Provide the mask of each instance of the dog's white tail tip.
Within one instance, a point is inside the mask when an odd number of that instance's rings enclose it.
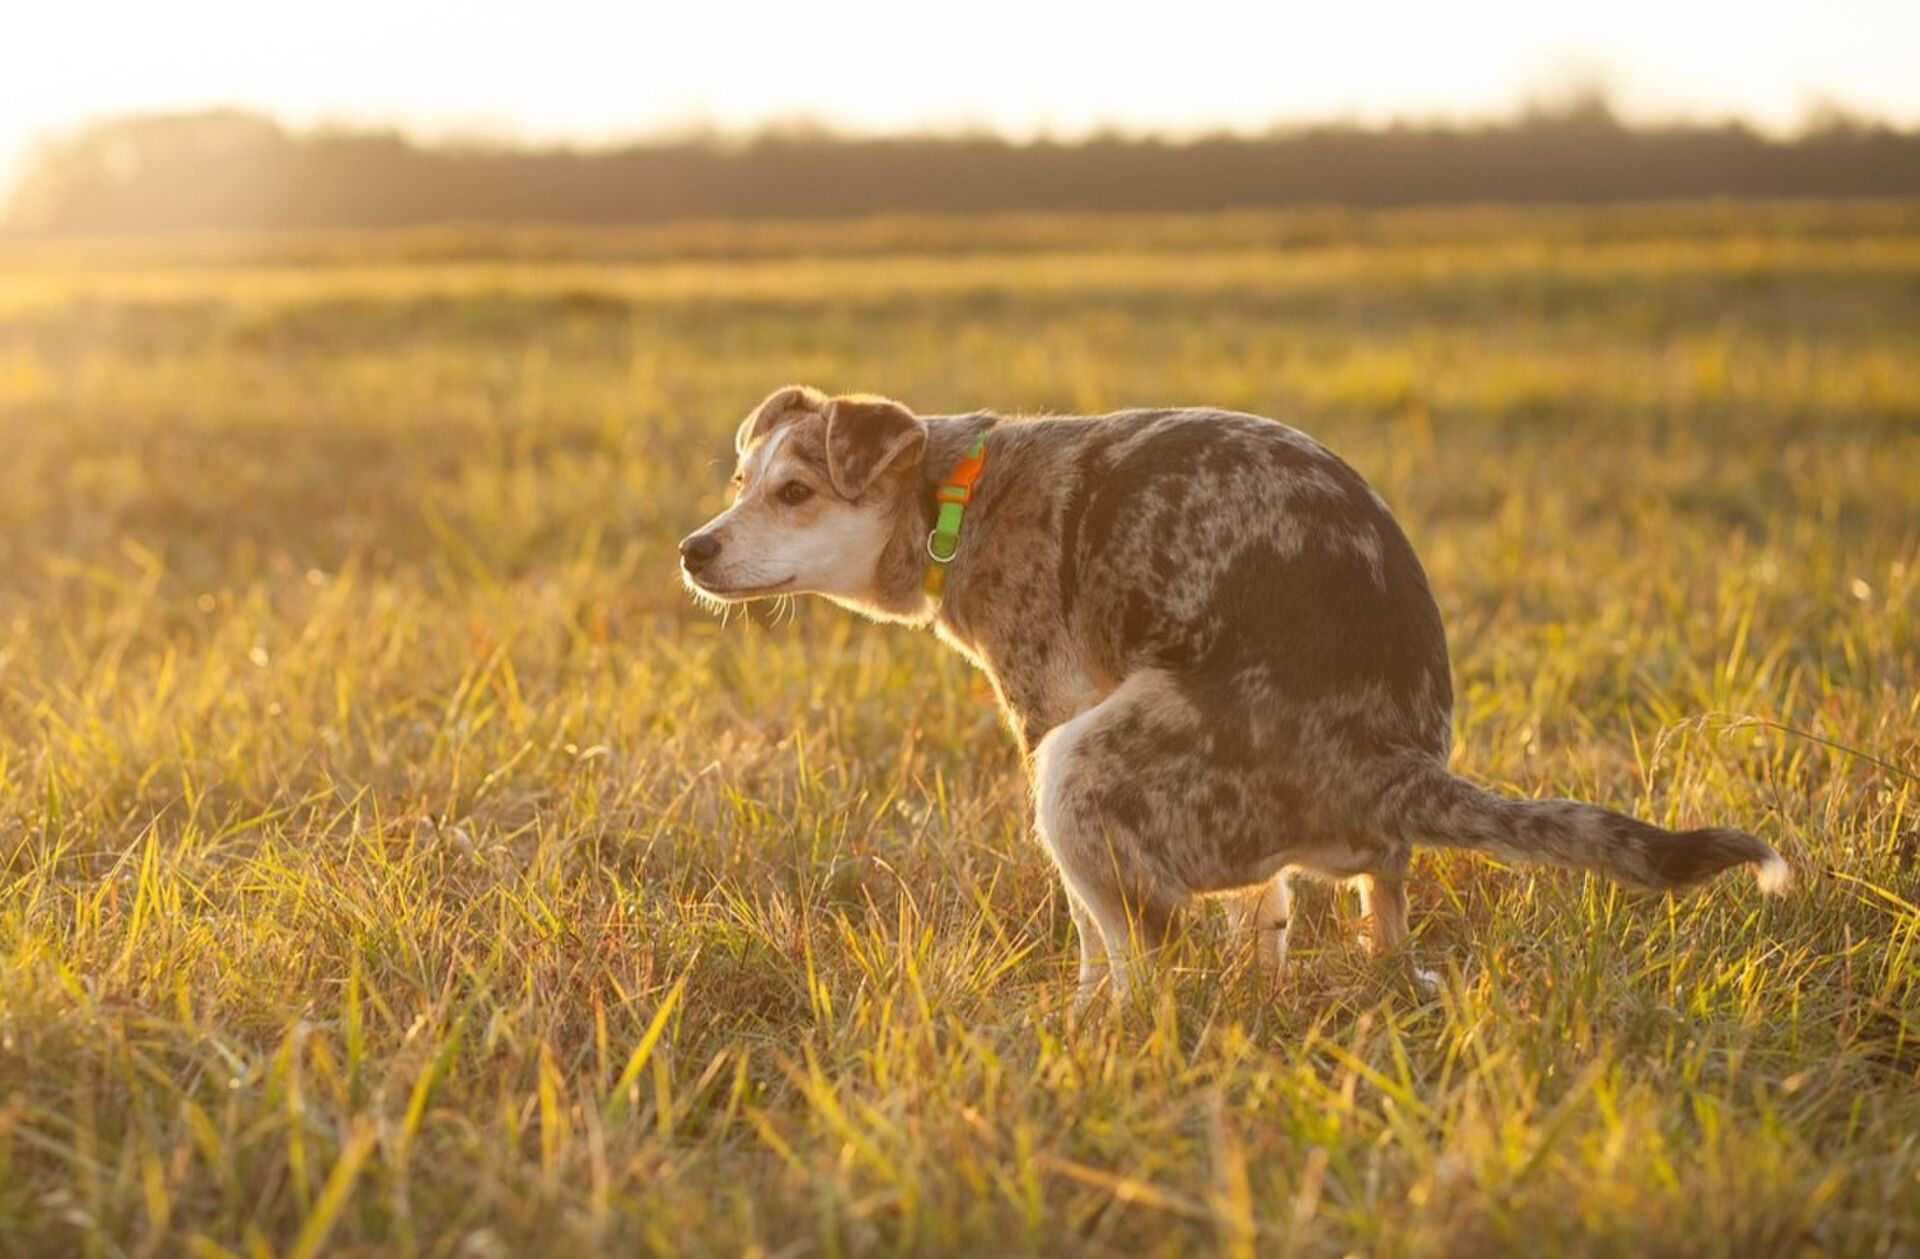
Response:
[[[1758,864],[1755,870],[1756,883],[1762,892],[1769,895],[1777,895],[1785,892],[1791,882],[1791,870],[1787,863],[1777,854],[1771,854]]]

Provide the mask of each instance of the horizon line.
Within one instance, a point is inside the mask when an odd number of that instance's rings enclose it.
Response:
[[[1920,114],[1908,117],[1862,109],[1836,100],[1811,100],[1791,124],[1772,124],[1749,112],[1627,108],[1607,89],[1589,87],[1556,94],[1526,94],[1501,109],[1323,113],[1279,112],[1263,123],[1224,118],[1208,123],[1143,125],[1116,118],[1085,124],[1036,123],[1033,127],[1010,127],[980,119],[930,117],[896,126],[878,126],[814,111],[775,113],[745,124],[698,116],[596,132],[587,128],[522,130],[510,121],[425,121],[396,115],[358,115],[345,111],[304,119],[286,111],[235,101],[213,101],[193,107],[109,110],[30,132],[21,148],[21,165],[30,164],[34,151],[60,147],[117,125],[231,116],[269,123],[291,138],[394,136],[426,148],[575,149],[596,151],[705,142],[731,146],[772,139],[817,139],[852,142],[990,140],[1016,145],[1075,144],[1104,141],[1188,143],[1218,139],[1271,139],[1322,132],[1493,131],[1526,125],[1588,119],[1635,132],[1741,129],[1770,140],[1791,141],[1848,129],[1920,135]]]

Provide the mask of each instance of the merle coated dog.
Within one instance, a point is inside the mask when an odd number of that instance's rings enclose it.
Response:
[[[1124,993],[1139,951],[1159,945],[1180,907],[1194,897],[1228,895],[1241,927],[1255,932],[1262,966],[1276,972],[1285,950],[1290,871],[1359,883],[1376,948],[1393,949],[1406,939],[1406,870],[1415,845],[1474,849],[1510,860],[1590,870],[1651,889],[1680,889],[1746,863],[1769,891],[1784,886],[1788,867],[1768,844],[1735,828],[1671,831],[1591,804],[1495,796],[1448,772],[1452,687],[1443,626],[1420,561],[1382,500],[1350,466],[1300,431],[1254,416],[1201,409],[1137,410],[1096,417],[1004,418],[987,412],[925,418],[890,400],[789,387],[771,395],[738,427],[734,503],[680,545],[685,582],[718,603],[809,591],[876,618],[926,625],[987,673],[1032,772],[1038,832],[1062,873],[1081,943],[1081,999],[1105,980]]]

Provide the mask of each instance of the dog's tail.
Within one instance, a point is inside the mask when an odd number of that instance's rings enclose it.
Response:
[[[1504,860],[1595,871],[1619,881],[1655,889],[1676,890],[1699,884],[1736,865],[1752,865],[1761,890],[1780,893],[1789,882],[1789,866],[1770,845],[1743,830],[1713,827],[1674,832],[1604,808],[1569,800],[1527,800],[1499,796],[1481,789],[1433,764],[1413,768],[1380,798],[1383,822],[1403,839],[1416,844],[1477,850]]]

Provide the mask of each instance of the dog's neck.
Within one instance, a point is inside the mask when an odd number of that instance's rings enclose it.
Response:
[[[927,447],[921,463],[918,491],[919,528],[922,538],[932,528],[937,512],[937,490],[950,480],[975,437],[998,422],[998,416],[983,412],[960,416],[927,418]]]
[[[937,513],[936,495],[939,487],[948,480],[977,434],[998,424],[1000,417],[981,411],[966,415],[926,417],[927,443],[912,483],[901,491],[911,498],[877,566],[875,585],[871,599],[847,604],[877,618],[925,625],[938,612],[938,604],[927,596],[924,588],[929,557],[926,543]],[[994,477],[991,457],[983,473],[983,483]]]

